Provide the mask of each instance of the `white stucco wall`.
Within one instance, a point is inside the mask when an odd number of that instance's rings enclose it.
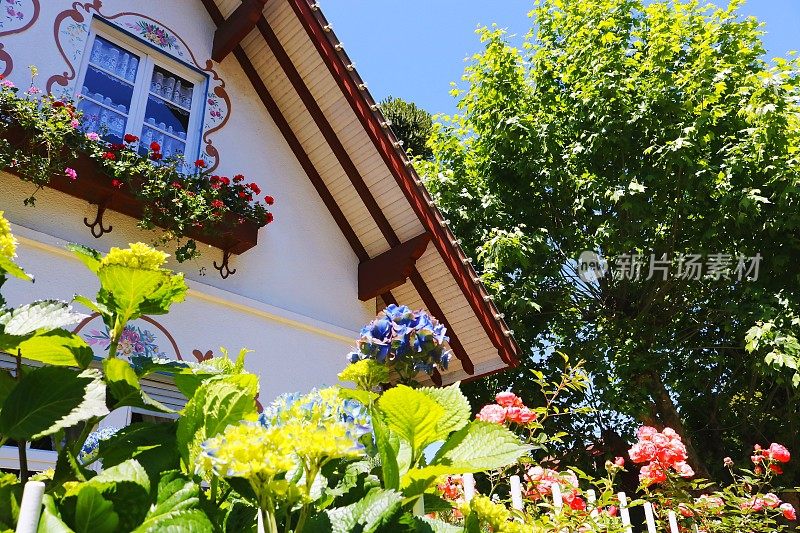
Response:
[[[260,230],[258,246],[231,261],[237,273],[223,281],[211,263],[221,260],[221,251],[201,246],[202,256],[197,262],[171,266],[186,273],[192,292],[187,302],[176,307],[172,314],[158,319],[171,331],[186,356],[195,348],[206,350],[225,346],[235,351],[244,346],[253,349],[247,367],[263,376],[262,398],[268,399],[278,393],[334,382],[358,329],[374,315],[374,302],[361,303],[357,297],[357,259],[236,62],[231,56],[215,68],[225,81],[232,103],[229,123],[211,138],[222,156],[218,173],[230,176],[241,173],[260,184],[265,193],[275,196],[274,223]],[[65,241],[77,242],[102,250],[136,241],[151,242],[156,234],[136,229],[135,220],[111,211],[104,217],[114,228],[111,233],[95,240],[83,223],[84,216],[93,220],[96,208],[74,198],[48,189],[39,193],[36,208],[22,206],[22,200],[33,190],[31,185],[6,174],[0,176],[0,206],[22,237],[19,262],[38,277],[33,286],[14,281],[4,289],[12,305],[38,298],[68,298],[75,292],[94,294],[97,281],[77,262],[58,251]],[[72,7],[72,0],[44,0],[38,21],[26,32],[1,38],[5,49],[15,61],[10,79],[22,87],[29,84],[27,65],[35,64],[41,73],[36,83],[42,87],[50,76],[64,72],[65,66],[54,41],[53,30],[57,14]],[[132,11],[148,14],[179,33],[203,64],[210,53],[214,27],[199,0],[171,0],[163,3],[150,0],[104,0],[101,7],[104,14]]]

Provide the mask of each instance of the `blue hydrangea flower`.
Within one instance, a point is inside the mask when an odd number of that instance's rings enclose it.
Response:
[[[91,462],[96,458],[99,448],[100,442],[109,439],[121,429],[113,426],[109,426],[93,432],[88,436],[78,455],[78,460],[84,465]]]
[[[424,311],[413,311],[408,307],[391,304],[371,322],[362,328],[357,344],[357,350],[348,354],[347,359],[352,364],[364,359],[373,359],[378,362],[392,366],[400,375],[402,379],[410,379],[419,372],[424,372],[430,375],[437,368],[446,369],[450,360],[450,353],[445,351],[444,345],[448,340],[445,327]]]

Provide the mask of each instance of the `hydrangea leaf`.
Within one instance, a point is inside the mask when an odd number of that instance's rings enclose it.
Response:
[[[93,359],[93,352],[90,346],[78,335],[59,329],[37,334],[22,341],[17,346],[23,358],[57,366],[72,366],[82,368],[86,368]]]
[[[167,270],[150,270],[115,264],[101,266],[97,273],[102,287],[98,295],[98,303],[105,306],[117,315],[119,322],[126,323],[143,315],[158,315],[167,313],[172,304],[183,300],[188,289],[181,274],[173,274]]]
[[[418,458],[425,446],[436,440],[437,436],[437,427],[445,416],[445,409],[423,392],[415,390],[403,385],[399,385],[384,393],[377,403],[378,411],[383,415],[389,429],[395,433],[410,444],[412,449],[412,457]]]
[[[515,434],[502,425],[479,421],[473,421],[451,436],[445,443],[428,466],[409,470],[402,480],[401,487],[407,487],[420,480],[431,483],[439,476],[456,473],[472,473],[497,469],[517,462],[520,457],[532,449],[529,445],[523,444]]]
[[[43,508],[39,523],[38,531],[45,533],[74,533],[74,531],[62,520],[52,495],[46,493],[43,498]]]
[[[444,410],[444,415],[437,424],[436,429],[436,434],[434,440],[444,440],[449,434],[459,430],[465,426],[470,420],[471,416],[471,407],[467,398],[460,390],[460,383],[455,383],[447,387],[441,388],[423,388],[418,390],[438,403]]]
[[[251,416],[256,416],[256,410],[254,396],[230,383],[223,381],[216,382],[206,382],[200,385],[184,409],[178,423],[177,437],[182,459],[189,470],[193,471],[195,458],[200,454],[200,444],[207,439],[215,436],[224,431],[228,425],[235,424]]]
[[[399,438],[395,435],[391,434],[376,407],[372,407],[370,411],[376,443],[381,461],[381,468],[384,487],[391,489],[399,489],[400,476],[397,459],[399,446]]]
[[[122,429],[112,436],[100,442],[98,454],[105,468],[117,465],[131,458],[136,459],[148,473],[151,479],[157,479],[161,472],[179,468],[180,458],[176,443],[176,436],[177,422],[171,423],[136,423]]]
[[[7,371],[3,370],[0,370],[0,406],[3,404],[8,396],[17,384],[17,380]]]
[[[34,279],[10,259],[0,254],[0,275],[7,273],[13,276],[26,281],[31,281]]]
[[[65,246],[71,252],[90,270],[95,273],[98,271],[102,257],[101,253],[89,247],[75,243],[70,243]]]
[[[359,501],[351,505],[326,511],[327,518],[330,522],[323,527],[328,526],[331,533],[349,533],[353,531],[361,531],[365,533],[371,533],[377,531],[380,526],[386,524],[400,508],[402,501],[402,494],[392,490],[386,490],[374,489]],[[316,531],[312,526],[311,530]]]
[[[87,315],[73,312],[71,307],[67,302],[56,300],[44,300],[21,306],[0,316],[0,327],[2,325],[6,336],[26,336],[38,331],[48,331],[76,324],[88,317]]]
[[[119,517],[119,531],[131,531],[142,523],[149,507],[150,499],[150,481],[146,471],[138,461],[131,459],[120,464],[104,470],[85,483],[95,488],[105,497],[112,502],[115,511]]]
[[[150,397],[147,393],[141,389],[137,375],[128,362],[117,358],[103,360],[103,367],[111,396],[116,400],[114,407],[131,406],[168,413],[176,412]]]
[[[164,473],[159,482],[157,500],[156,504],[149,511],[144,521],[134,532],[139,533],[175,530],[183,532],[199,532],[211,531],[213,527],[207,517],[199,508],[199,486],[179,473],[173,471]]]
[[[112,503],[104,498],[96,488],[85,484],[79,491],[76,504],[75,513],[74,530],[78,533],[114,533],[117,529],[119,522],[119,516],[114,512]]]
[[[106,390],[99,371],[91,369],[78,373],[65,367],[42,367],[32,371],[22,378],[6,399],[0,412],[0,434],[18,440],[35,440],[94,417],[103,417],[109,413],[105,403]]]

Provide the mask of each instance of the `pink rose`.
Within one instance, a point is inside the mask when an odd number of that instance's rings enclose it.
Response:
[[[509,391],[504,391],[506,392],[501,392],[496,395],[496,403],[504,407],[522,407],[522,400],[513,393]]]
[[[791,504],[787,503],[780,504],[780,509],[782,512],[785,519],[793,521],[796,520],[796,513],[794,508]]]
[[[766,453],[767,456],[772,459],[782,463],[786,463],[790,461],[791,456],[789,451],[783,445],[776,443],[772,443]]]
[[[782,503],[780,499],[773,493],[766,493],[763,499],[765,506],[771,509],[777,508]]]
[[[688,478],[692,477],[696,474],[688,463],[683,462],[679,462],[673,465],[673,466],[677,473],[682,477]]]
[[[483,407],[477,416],[477,419],[482,421],[501,424],[505,421],[506,415],[506,410],[501,405],[491,404]]]

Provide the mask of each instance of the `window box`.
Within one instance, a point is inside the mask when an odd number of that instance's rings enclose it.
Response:
[[[98,206],[98,218],[102,220],[102,210],[109,209],[140,220],[145,206],[126,186],[119,190],[111,185],[111,178],[104,173],[97,163],[85,154],[81,153],[71,165],[78,173],[79,179],[72,181],[64,175],[54,175],[47,186],[51,188]],[[238,215],[228,212],[219,227],[207,229],[212,231],[206,231],[194,228],[187,231],[186,236],[199,242],[210,245],[221,250],[227,254],[240,254],[256,246],[259,227],[256,223],[249,220],[240,223]],[[30,139],[31,133],[20,127],[15,126],[6,130],[3,136],[12,145],[21,146]],[[5,172],[14,173],[13,169]],[[85,224],[90,225],[88,219]]]

